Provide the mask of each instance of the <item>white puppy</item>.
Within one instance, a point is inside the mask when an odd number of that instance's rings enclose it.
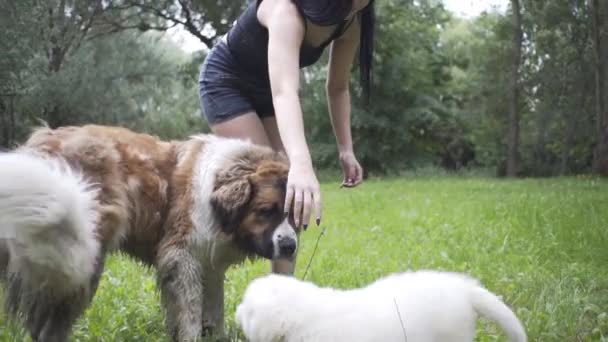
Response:
[[[346,290],[319,287],[312,283],[301,281],[291,277],[272,274],[255,280],[247,288],[242,302],[237,308],[236,319],[250,342],[341,341],[398,341],[417,342],[474,341],[477,316],[482,315],[498,323],[505,331],[511,341],[525,342],[527,338],[522,324],[511,310],[497,297],[482,287],[477,280],[458,273],[427,271],[419,271],[391,275],[360,289]]]

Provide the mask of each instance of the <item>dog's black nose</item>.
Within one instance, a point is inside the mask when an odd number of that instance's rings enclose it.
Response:
[[[294,239],[290,238],[283,238],[278,241],[279,250],[282,257],[283,256],[292,256],[296,249],[296,242]]]

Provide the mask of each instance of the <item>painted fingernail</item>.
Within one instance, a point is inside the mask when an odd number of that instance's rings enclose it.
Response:
[[[307,230],[308,226],[308,224],[304,224],[303,227],[305,231]]]
[[[321,219],[319,218],[317,218],[316,221],[317,226],[319,226],[321,221]]]

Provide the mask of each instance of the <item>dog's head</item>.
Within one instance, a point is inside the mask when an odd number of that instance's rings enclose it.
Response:
[[[256,254],[268,259],[290,259],[295,255],[298,241],[298,233],[294,227],[293,221],[284,214],[284,205],[289,164],[285,156],[262,147],[256,146],[251,146],[236,158],[231,158],[227,165],[221,168],[216,178],[213,192],[211,196],[211,205],[218,220],[223,233],[229,236],[246,252]]]

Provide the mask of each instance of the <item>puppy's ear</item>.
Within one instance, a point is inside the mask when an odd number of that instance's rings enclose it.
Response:
[[[220,223],[222,231],[229,235],[234,233],[238,227],[239,222],[243,218],[245,209],[251,198],[252,194],[252,185],[250,181],[251,169],[245,165],[238,164],[225,171],[218,174],[216,178],[214,189],[211,195],[210,202],[213,210]]]

